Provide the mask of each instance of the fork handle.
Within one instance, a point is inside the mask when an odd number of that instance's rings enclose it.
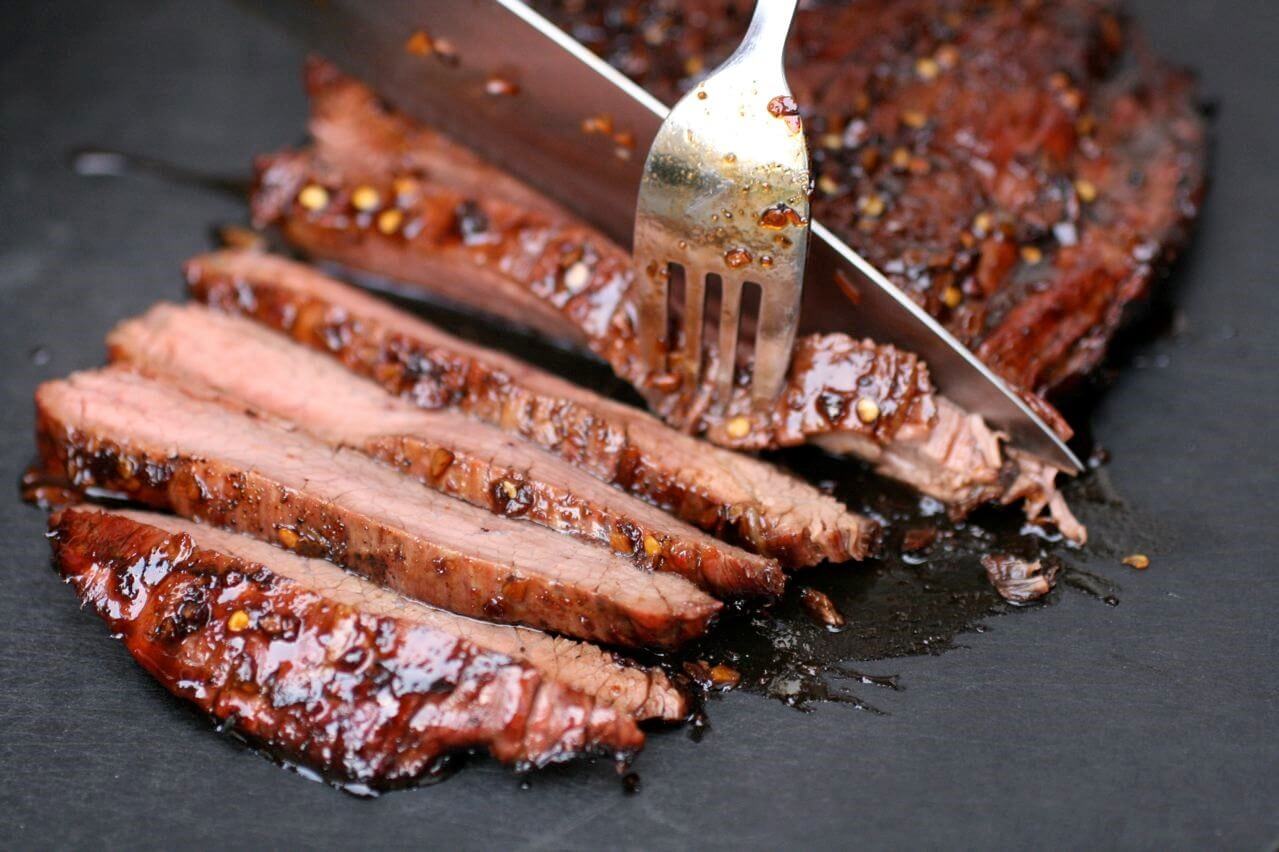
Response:
[[[780,68],[787,38],[799,0],[757,0],[751,21],[743,40],[726,65],[748,59],[772,61]]]

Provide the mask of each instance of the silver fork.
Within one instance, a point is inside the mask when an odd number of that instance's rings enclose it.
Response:
[[[797,326],[809,227],[810,174],[807,149],[782,65],[783,48],[798,0],[759,0],[744,40],[727,61],[678,102],[660,128],[647,157],[638,198],[634,243],[641,343],[652,376],[675,373],[691,384],[701,380],[702,342],[708,275],[721,281],[715,383],[718,399],[727,402],[734,382],[744,285],[757,285],[760,292],[751,381],[752,395],[758,402],[775,400],[785,379]],[[674,352],[668,339],[670,282],[681,275],[685,286],[679,350]]]

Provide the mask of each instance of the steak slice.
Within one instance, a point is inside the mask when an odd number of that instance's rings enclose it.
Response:
[[[635,753],[644,741],[632,718],[538,673],[534,667],[474,644],[425,620],[356,606],[318,584],[301,582],[273,567],[239,555],[156,516],[75,507],[57,512],[49,519],[54,560],[63,577],[123,641],[133,658],[169,690],[282,758],[300,761],[334,779],[374,786],[402,784],[438,773],[447,754],[477,747],[516,767],[541,766],[588,752]]]
[[[926,366],[910,353],[835,333],[799,338],[784,393],[772,408],[759,409],[741,386],[727,407],[712,406],[711,386],[683,387],[675,374],[649,375],[636,334],[630,255],[548,202],[528,204],[529,188],[511,191],[512,179],[504,175],[481,197],[466,194],[484,174],[500,174],[445,138],[387,109],[366,87],[321,61],[309,63],[306,76],[313,99],[313,150],[261,158],[253,209],[260,223],[279,222],[287,238],[310,253],[418,285],[439,296],[588,347],[637,388],[668,423],[734,449],[757,449],[811,442],[862,457],[881,471],[947,503],[957,515],[986,500],[1010,503],[1024,498],[1028,517],[1039,520],[1045,508],[1066,536],[1082,541],[1086,532],[1070,513],[1053,484],[1058,472],[1041,460],[1002,446],[1002,436],[935,393]],[[381,217],[356,212],[350,202],[356,192],[375,193],[400,225],[388,231]],[[298,200],[305,187],[321,189],[328,202],[320,209],[309,209]],[[1046,416],[1068,431],[1056,413],[1031,396]],[[991,448],[992,454],[954,450],[973,447]],[[540,312],[524,304],[531,297],[543,303]]]
[[[107,339],[113,357],[186,389],[205,388],[255,410],[287,421],[333,445],[357,448],[443,492],[493,512],[532,521],[611,548],[629,556],[645,568],[675,572],[721,598],[781,594],[786,579],[779,563],[717,540],[650,505],[603,482],[532,443],[450,409],[425,410],[388,393],[329,359],[243,318],[215,313],[199,305],[178,306],[159,304],[142,317],[120,324]]]
[[[348,367],[426,409],[454,408],[539,444],[569,462],[709,532],[795,567],[866,557],[877,539],[878,527],[815,488],[767,463],[712,446],[670,428],[649,414],[605,398],[500,353],[464,342],[371,296],[326,277],[310,267],[280,258],[248,252],[225,251],[196,257],[187,264],[187,279],[196,298],[224,311],[246,315],[313,348],[331,354]]]
[[[498,653],[536,668],[544,678],[561,684],[599,703],[640,720],[657,719],[676,722],[687,716],[688,700],[659,669],[644,667],[590,643],[554,636],[531,628],[480,621],[412,600],[321,559],[306,557],[254,538],[172,516],[121,508],[110,513],[178,535],[187,535],[197,547],[261,566],[272,573],[330,601],[371,616],[390,618],[440,631],[486,651]]]
[[[646,572],[624,557],[532,524],[492,514],[429,489],[353,450],[328,446],[304,434],[189,396],[170,386],[115,367],[44,384],[37,390],[38,440],[45,471],[81,487],[105,489],[141,503],[280,543],[307,555],[325,557],[404,594],[464,615],[539,627],[582,638],[623,645],[671,648],[703,633],[722,605],[676,574]]]

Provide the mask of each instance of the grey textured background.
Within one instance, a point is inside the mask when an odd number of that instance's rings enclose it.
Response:
[[[1154,566],[1140,575],[1095,555],[1088,566],[1124,585],[1117,609],[1071,593],[1056,606],[1001,619],[945,656],[890,661],[874,668],[901,673],[906,691],[874,695],[885,718],[826,704],[807,716],[755,696],[733,695],[712,705],[713,732],[698,744],[679,731],[655,735],[638,765],[644,790],[626,797],[605,765],[544,773],[525,791],[509,773],[485,762],[438,787],[359,801],[288,773],[211,732],[207,722],[152,683],[49,571],[41,514],[11,496],[0,499],[0,829],[3,845],[185,847],[422,845],[535,848],[835,845],[953,847],[1273,848],[1279,836],[1279,605],[1275,498],[1279,384],[1276,206],[1279,154],[1273,83],[1279,76],[1279,7],[1270,0],[1146,2],[1134,4],[1160,50],[1202,70],[1206,92],[1220,101],[1213,189],[1196,244],[1172,281],[1184,319],[1180,334],[1151,339],[1097,408],[1094,431],[1115,456],[1107,476],[1143,520],[1107,533],[1114,547],[1149,542]],[[103,335],[112,323],[159,298],[179,295],[178,264],[208,244],[208,226],[244,215],[237,201],[156,182],[86,180],[66,171],[62,153],[80,143],[110,144],[229,172],[243,172],[252,154],[299,139],[305,110],[298,79],[300,51],[235,7],[211,1],[10,2],[0,34],[0,343],[3,349],[0,468],[12,483],[31,454],[31,394],[37,382],[101,360]]]

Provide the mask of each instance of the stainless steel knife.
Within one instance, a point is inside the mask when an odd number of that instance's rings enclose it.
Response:
[[[442,131],[564,205],[622,245],[630,246],[644,155],[669,109],[520,0],[268,0],[247,5],[300,36],[306,44],[366,81],[400,109]],[[895,344],[922,357],[943,394],[1008,434],[1010,442],[1068,471],[1082,471],[1082,464],[1053,430],[1007,385],[910,298],[824,226],[812,224],[800,328],[802,332],[840,331]],[[419,51],[406,49],[407,41],[418,33]]]

